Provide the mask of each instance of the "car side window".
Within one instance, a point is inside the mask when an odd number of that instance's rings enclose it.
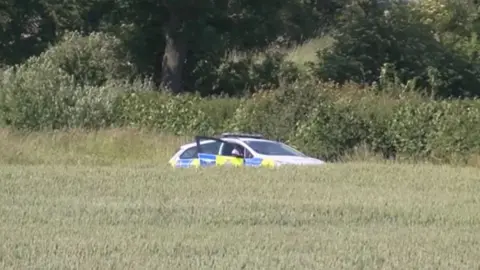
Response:
[[[179,158],[182,159],[190,159],[197,158],[197,148],[196,146],[192,146],[194,147],[189,148],[182,153]]]
[[[236,147],[238,147],[243,153],[244,151],[244,157],[247,158],[251,158],[254,156],[246,148],[238,144],[234,143],[227,143],[229,144],[224,144],[221,155],[229,156],[233,156],[232,153],[233,149]]]
[[[212,154],[217,155],[219,154],[219,150],[222,143],[223,142],[216,141],[214,142],[212,142],[204,144],[201,145],[202,153],[208,154]]]
[[[228,143],[224,143],[220,155],[227,156],[231,156],[231,154],[234,148],[234,144]]]
[[[202,144],[201,147],[203,152],[201,153],[218,155],[219,150],[221,143],[222,142],[209,142],[211,143]],[[182,159],[191,159],[196,158],[198,157],[197,152],[197,148],[198,147],[194,146],[190,148],[189,148],[182,153],[179,158]]]

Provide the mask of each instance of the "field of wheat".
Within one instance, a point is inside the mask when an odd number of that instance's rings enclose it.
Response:
[[[175,138],[142,133],[114,131],[92,134],[78,132],[20,135],[8,131],[0,134],[0,269],[301,269],[478,269],[480,262],[480,170],[475,168],[426,165],[354,162],[311,168],[280,168],[274,169],[234,168],[176,169],[165,166],[166,160],[185,138]]]

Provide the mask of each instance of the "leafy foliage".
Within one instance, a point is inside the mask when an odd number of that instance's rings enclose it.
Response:
[[[121,80],[131,73],[124,59],[120,59],[117,54],[118,44],[114,38],[101,34],[92,34],[86,37],[80,37],[77,32],[67,35],[59,45],[53,47],[36,57],[32,57],[22,64],[8,68],[3,72],[0,84],[0,103],[4,122],[17,128],[38,129],[49,128],[53,129],[75,127],[81,127],[96,128],[108,126],[113,122],[113,103],[118,92],[135,85],[126,84]]]
[[[332,50],[324,50],[319,52],[320,62],[314,69],[315,74],[320,78],[326,80],[331,79],[341,83],[348,81],[353,81],[361,83],[372,83],[378,81],[382,67],[386,64],[393,66],[398,77],[404,82],[415,80],[419,89],[429,89],[440,96],[472,96],[480,94],[478,90],[480,86],[479,62],[475,59],[466,57],[452,46],[439,40],[435,32],[435,25],[427,24],[422,21],[425,15],[420,8],[416,9],[402,3],[393,3],[387,6],[381,5],[375,0],[365,0],[354,4],[345,11],[345,20],[335,36],[336,42]],[[442,9],[446,13],[450,12]]]
[[[110,35],[99,32],[93,32],[87,36],[83,36],[78,32],[68,32],[56,46],[52,47],[41,55],[39,59],[47,61],[69,75],[73,76],[75,82],[81,86],[87,85],[100,86],[110,81],[129,79],[133,79],[135,74],[135,70],[127,57],[120,40]]]

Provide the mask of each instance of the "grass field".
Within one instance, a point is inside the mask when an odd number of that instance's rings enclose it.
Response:
[[[172,169],[162,164],[184,138],[169,138],[130,132],[106,132],[95,135],[80,133],[36,134],[21,136],[3,131],[0,140],[0,269],[305,269],[478,269],[480,262],[480,170],[475,168],[422,165],[359,163],[333,164],[316,168],[298,168],[260,169],[246,168]]]

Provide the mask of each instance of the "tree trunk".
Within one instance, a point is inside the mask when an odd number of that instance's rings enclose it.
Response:
[[[183,91],[182,75],[187,51],[187,42],[185,33],[181,30],[181,21],[175,13],[171,11],[169,22],[165,34],[165,48],[162,61],[160,85],[173,93],[178,93]]]

